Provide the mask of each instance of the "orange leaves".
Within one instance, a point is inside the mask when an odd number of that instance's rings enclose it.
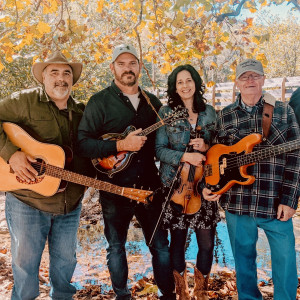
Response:
[[[104,4],[104,0],[98,0],[97,3],[97,7],[96,12],[101,13],[102,13],[103,8]]]
[[[51,26],[50,28],[49,24],[46,23],[41,21],[42,22],[39,22],[36,26],[37,31],[39,32],[41,36],[46,33],[52,32],[51,31]]]
[[[6,248],[2,248],[1,250],[0,248],[0,253],[4,254],[8,254],[7,253],[8,250]]]
[[[51,14],[57,12],[58,9],[61,4],[60,0],[43,0],[42,3],[43,10],[43,14]]]

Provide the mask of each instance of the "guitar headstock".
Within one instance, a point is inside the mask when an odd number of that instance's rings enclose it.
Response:
[[[179,120],[186,119],[187,119],[189,115],[188,112],[187,108],[181,106],[177,106],[164,120],[165,123],[170,124]]]
[[[148,201],[152,201],[153,197],[153,191],[145,190],[130,188],[124,188],[123,194],[122,195],[132,200],[133,200],[147,204],[150,202]]]

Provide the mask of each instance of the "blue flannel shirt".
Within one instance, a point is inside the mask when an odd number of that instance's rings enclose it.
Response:
[[[255,176],[255,180],[253,184],[249,185],[243,185],[235,184],[225,193],[221,196],[220,201],[221,206],[230,213],[271,219],[276,217],[277,209],[279,204],[288,205],[296,210],[300,193],[299,178],[300,180],[300,150],[270,157],[262,160],[247,168],[247,174]],[[251,112],[248,112],[241,102],[241,96],[239,95],[236,101],[222,110],[217,119],[217,135],[214,142],[229,145],[234,145],[243,138],[253,133],[258,133],[262,134],[262,128],[263,96],[253,108]],[[273,145],[283,144],[289,141],[300,139],[300,130],[293,110],[288,103],[276,101],[270,131],[267,140],[255,146],[252,151],[255,151]]]

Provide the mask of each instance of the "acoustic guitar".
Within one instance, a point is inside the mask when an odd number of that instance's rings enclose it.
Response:
[[[128,166],[132,158],[136,151],[120,151],[115,155],[111,155],[107,157],[101,158],[96,158],[92,159],[92,163],[97,170],[107,175],[111,178],[114,174],[123,170]],[[181,119],[187,119],[188,115],[187,109],[182,107],[177,107],[174,111],[165,118],[158,122],[143,130],[137,135],[141,136],[145,136],[151,133],[164,125],[173,123]],[[137,129],[133,126],[128,126],[123,133],[108,133],[103,135],[98,139],[105,141],[112,140],[116,140],[116,141],[125,139],[128,135],[130,133]]]
[[[254,151],[252,151],[254,146],[262,142],[262,136],[259,134],[251,134],[242,139],[234,145],[230,146],[219,144],[214,145],[208,150],[204,167],[204,173],[206,185],[214,194],[222,194],[231,188],[236,183],[242,185],[250,185],[255,181],[255,177],[247,174],[246,171],[248,166],[253,165],[257,162],[264,159],[296,150],[300,148],[300,141],[298,140],[291,141],[283,144],[265,147],[265,148]]]
[[[68,170],[64,169],[66,157],[65,152],[62,147],[57,145],[42,143],[32,138],[29,134],[16,124],[5,122],[2,127],[12,143],[18,147],[24,152],[34,157],[37,161],[31,164],[38,173],[36,180],[29,183],[22,180],[14,174],[9,164],[0,157],[0,177],[1,175],[0,188],[1,191],[12,191],[22,189],[26,189],[31,190],[45,196],[51,196],[62,190],[61,185],[62,181],[72,182],[77,184],[95,188],[104,191],[115,194],[120,195],[139,202],[146,203],[152,200],[152,191],[141,190],[132,188],[122,187],[90,177],[75,173]]]

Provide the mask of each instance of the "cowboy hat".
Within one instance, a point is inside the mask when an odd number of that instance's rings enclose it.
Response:
[[[45,60],[45,62],[38,62],[33,64],[32,69],[32,73],[34,77],[38,82],[43,83],[42,74],[43,71],[48,65],[53,64],[65,64],[69,65],[72,69],[73,73],[73,85],[77,82],[81,74],[82,68],[82,63],[69,62],[66,58],[60,51],[56,51]]]

